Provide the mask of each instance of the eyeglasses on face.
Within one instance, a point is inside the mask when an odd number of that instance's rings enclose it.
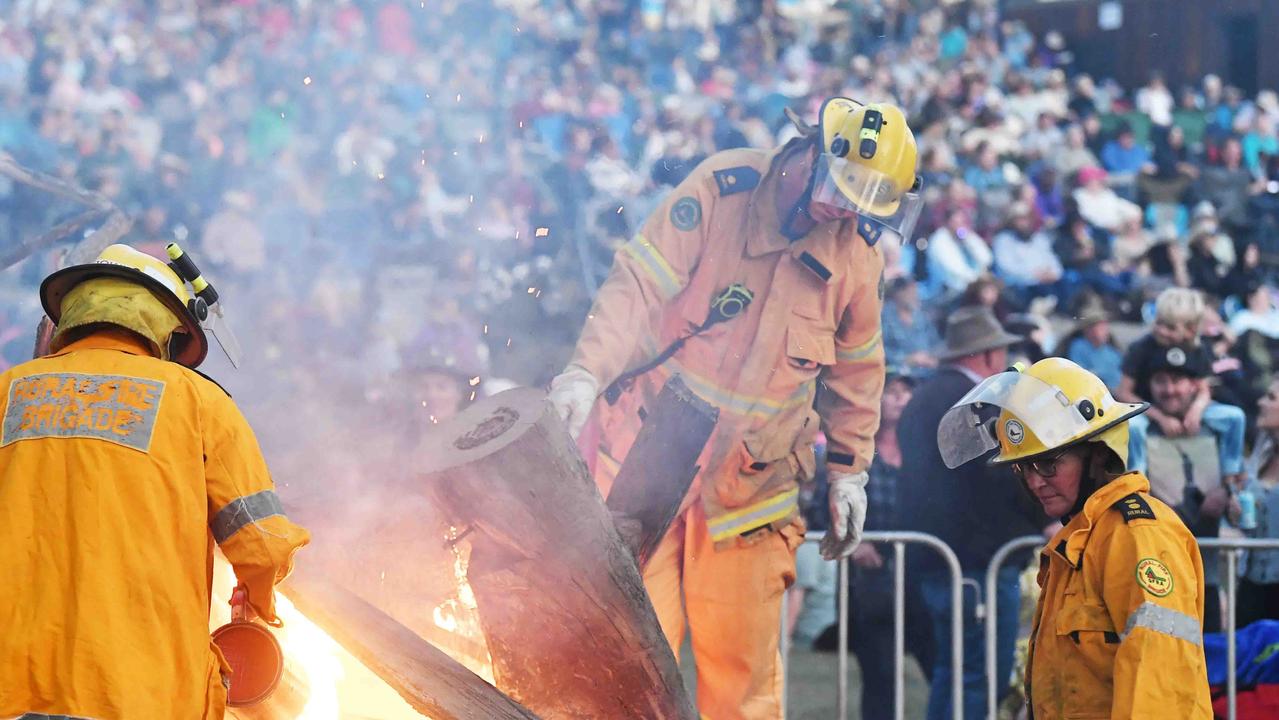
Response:
[[[1058,465],[1065,456],[1065,451],[1054,455],[1034,460],[1022,462],[1015,462],[1011,464],[1013,471],[1020,477],[1024,478],[1028,471],[1044,478],[1051,478],[1056,476],[1058,469]]]

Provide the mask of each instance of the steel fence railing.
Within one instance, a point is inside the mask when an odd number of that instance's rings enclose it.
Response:
[[[951,548],[935,536],[922,533],[903,532],[866,532],[862,542],[891,543],[894,549],[894,682],[895,718],[900,720],[904,717],[905,593],[905,545],[909,543],[921,544],[932,548],[945,560],[950,572],[952,590],[951,647],[953,667],[952,682],[952,701],[955,720],[962,720],[963,696],[963,588],[965,584],[959,560]],[[838,561],[837,583],[838,611],[837,653],[839,677],[837,683],[837,719],[844,720],[848,717],[848,650],[847,646],[849,626],[849,559]],[[782,611],[783,627],[780,647],[783,665],[783,691],[782,710],[784,719],[787,709],[786,690],[789,677],[789,628],[784,624],[788,616],[786,595],[783,595]],[[825,535],[821,532],[811,532],[806,539],[806,543],[819,542]]]
[[[1027,535],[1010,540],[999,548],[992,557],[986,571],[985,582],[986,605],[983,609],[983,617],[987,619],[984,630],[985,634],[985,674],[987,682],[987,712],[988,720],[996,719],[999,684],[997,676],[997,610],[998,600],[997,587],[998,573],[1010,555],[1025,549],[1044,546],[1046,539],[1041,535]],[[1008,682],[1006,677],[1003,682]]]
[[[1237,563],[1240,552],[1246,550],[1279,550],[1279,538],[1197,538],[1200,548],[1224,551],[1226,562],[1226,619],[1227,671],[1226,675],[1227,689],[1227,720],[1237,720],[1237,688],[1236,665],[1237,640],[1236,635],[1237,586],[1238,582]]]

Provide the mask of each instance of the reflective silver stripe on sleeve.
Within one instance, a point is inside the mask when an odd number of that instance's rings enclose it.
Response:
[[[1122,638],[1126,640],[1136,628],[1143,628],[1183,640],[1197,646],[1202,645],[1202,631],[1200,623],[1197,619],[1179,611],[1147,601],[1142,603],[1129,617]]]
[[[93,720],[90,718],[86,718],[78,716],[58,715],[54,715],[39,713],[27,713],[20,716],[15,720]]]
[[[274,491],[266,490],[233,500],[217,512],[210,525],[215,541],[220,545],[246,525],[273,516],[285,514],[277,495]]]

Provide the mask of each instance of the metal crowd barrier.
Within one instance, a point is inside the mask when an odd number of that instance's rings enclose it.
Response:
[[[985,676],[987,680],[987,720],[995,720],[997,716],[997,702],[1000,685],[997,676],[997,618],[997,606],[998,602],[997,587],[997,579],[998,573],[1010,555],[1024,549],[1042,547],[1048,541],[1041,535],[1028,535],[1012,539],[1003,545],[995,552],[987,569],[985,579],[985,594],[986,606],[982,608],[982,616],[988,620],[985,624]],[[1002,682],[1007,683],[1009,678],[1004,678]]]
[[[1201,548],[1210,548],[1225,552],[1227,581],[1226,590],[1226,614],[1225,627],[1227,646],[1227,720],[1235,720],[1237,716],[1236,640],[1237,570],[1238,557],[1241,550],[1279,550],[1279,538],[1199,538],[1198,542]]]
[[[1235,618],[1237,601],[1237,563],[1239,553],[1244,550],[1279,550],[1279,539],[1225,538],[1197,538],[1200,548],[1225,552],[1227,582],[1226,587],[1225,630],[1227,649],[1227,674],[1228,720],[1237,720],[1236,638]],[[1009,555],[1023,549],[1043,546],[1047,540],[1039,535],[1031,535],[1013,539],[998,549],[987,568],[985,596],[988,604],[979,615],[988,619],[997,617],[997,574]],[[988,720],[996,720],[996,703],[1001,681],[1007,684],[1008,678],[997,678],[995,658],[997,639],[996,622],[990,621],[985,628]]]
[[[895,719],[900,720],[904,718],[905,598],[905,544],[916,543],[931,547],[943,557],[949,568],[952,584],[951,650],[953,659],[952,692],[953,718],[962,720],[963,706],[963,593],[964,581],[959,560],[951,548],[934,536],[916,532],[866,532],[862,542],[891,543],[894,550],[894,695]],[[848,666],[849,558],[837,562],[838,621],[837,646],[838,668],[837,695],[838,720],[845,720],[848,716],[848,701],[847,672]],[[782,605],[783,630],[780,647],[783,665],[782,717],[786,718],[790,643],[789,639],[787,600],[784,593]],[[824,537],[824,532],[809,532],[805,543],[817,543]]]

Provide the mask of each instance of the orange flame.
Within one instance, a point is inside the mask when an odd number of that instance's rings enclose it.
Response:
[[[457,590],[454,596],[446,599],[433,609],[432,618],[436,626],[448,633],[459,638],[460,642],[451,645],[444,641],[441,648],[456,660],[489,683],[495,684],[491,657],[479,621],[476,599],[467,577],[469,562],[469,547],[460,542],[462,536],[456,527],[449,526],[449,541],[454,560],[453,567],[455,583]]]
[[[289,667],[302,674],[309,691],[305,706],[292,720],[334,720],[354,716],[384,720],[421,720],[424,716],[417,712],[379,677],[343,648],[324,631],[299,612],[287,598],[277,592],[276,599],[277,612],[283,623],[282,627],[273,631],[280,643]],[[211,629],[230,621],[228,601],[236,581],[229,565],[219,552],[214,567],[213,599],[210,625]]]

